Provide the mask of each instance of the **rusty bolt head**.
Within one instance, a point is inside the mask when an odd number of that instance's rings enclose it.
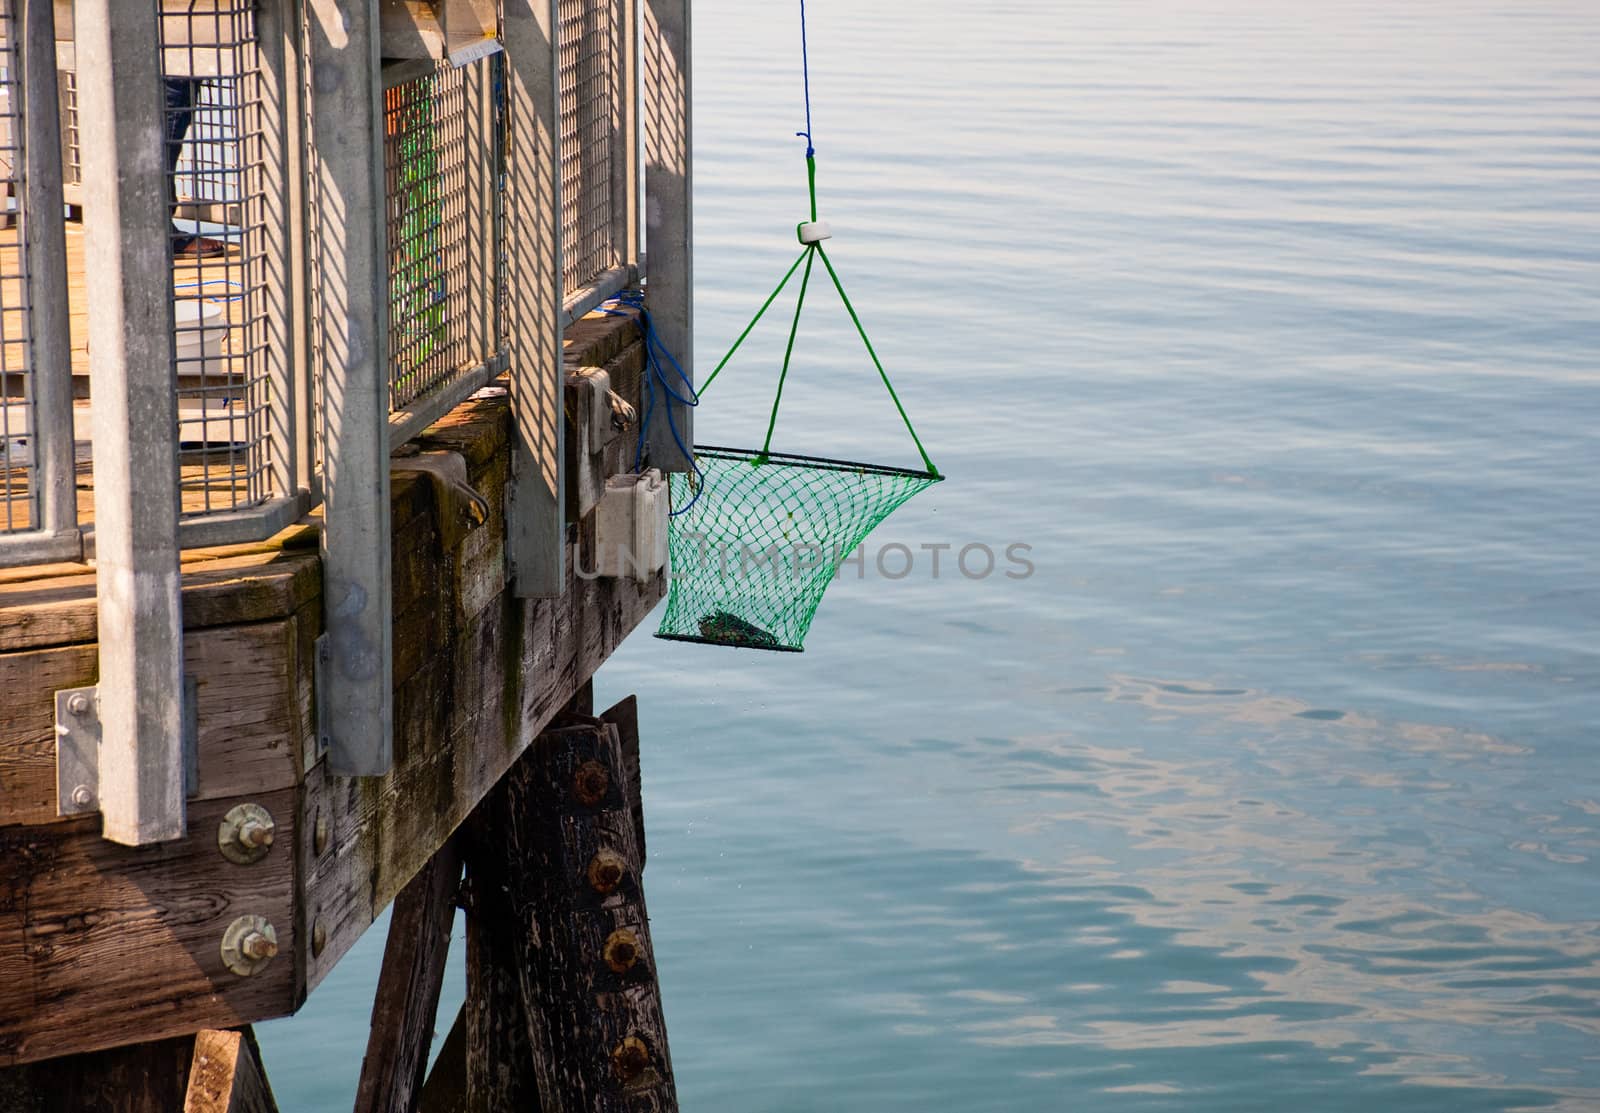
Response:
[[[325,948],[327,941],[327,930],[324,922],[319,918],[314,923],[312,934],[312,949],[313,957],[319,956]]]
[[[274,957],[278,952],[276,940],[260,932],[253,931],[246,933],[240,944],[240,951],[247,958],[253,961],[258,961]]]
[[[602,849],[592,857],[587,869],[587,879],[593,890],[601,896],[606,896],[616,890],[626,876],[627,868],[625,861],[616,853],[607,849]]]
[[[275,835],[275,825],[270,820],[266,822],[247,820],[239,828],[237,837],[240,844],[249,849],[263,849],[272,846]]]
[[[640,954],[641,946],[636,935],[630,929],[622,928],[612,932],[605,941],[603,955],[607,965],[614,974],[624,974],[636,964]]]
[[[325,852],[328,845],[330,830],[329,819],[324,815],[319,813],[314,823],[314,853],[319,856]]]
[[[230,861],[240,865],[249,865],[260,861],[267,856],[274,842],[276,823],[272,815],[258,803],[245,802],[229,809],[219,825],[217,838],[219,852]]]
[[[241,976],[251,976],[259,973],[267,967],[279,950],[276,931],[265,917],[247,913],[237,918],[229,924],[223,935],[220,946],[220,956],[229,970]]]
[[[83,808],[91,806],[95,801],[95,793],[86,785],[79,784],[75,787],[71,794],[72,802],[77,806]]]
[[[609,773],[605,766],[596,760],[591,759],[582,763],[574,773],[573,788],[574,794],[579,802],[588,807],[594,807],[603,801],[609,788]]]
[[[628,1036],[613,1048],[610,1056],[613,1070],[619,1079],[625,1083],[635,1081],[650,1067],[650,1053],[645,1043],[636,1036]]]

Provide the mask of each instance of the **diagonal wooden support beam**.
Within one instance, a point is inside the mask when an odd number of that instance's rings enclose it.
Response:
[[[192,1061],[183,1113],[278,1113],[278,1107],[267,1082],[258,1044],[251,1027],[238,1030],[203,1030],[195,1034]]]
[[[372,1014],[372,1025],[354,1107],[356,1113],[412,1113],[417,1107],[432,1041],[462,869],[457,840],[450,840],[401,892],[395,904]]]

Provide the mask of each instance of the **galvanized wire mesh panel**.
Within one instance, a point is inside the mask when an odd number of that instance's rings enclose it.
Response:
[[[627,107],[621,103],[621,3],[627,0],[559,0],[559,76],[561,207],[564,292],[570,296],[622,261],[614,238],[612,168],[612,144],[618,113]]]
[[[389,337],[391,409],[399,409],[440,386],[469,364],[468,247],[468,159],[484,154],[468,150],[468,71],[442,64],[434,72],[385,91],[385,153],[389,271]]]
[[[181,12],[168,8],[163,17],[166,166],[173,205],[174,367],[177,387],[184,516],[197,517],[244,509],[279,494],[271,463],[273,389],[269,368],[270,315],[268,209],[264,94],[256,34],[254,0],[194,0]]]
[[[14,533],[32,529],[37,520],[33,415],[33,376],[30,347],[30,310],[25,258],[20,235],[24,161],[24,137],[20,58],[17,49],[15,0],[0,0],[0,370],[0,483],[0,533]]]

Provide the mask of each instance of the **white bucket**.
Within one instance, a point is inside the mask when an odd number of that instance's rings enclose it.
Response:
[[[174,347],[177,374],[181,377],[192,376],[220,377],[227,373],[229,367],[221,349],[228,333],[228,323],[222,306],[209,301],[180,298],[174,305],[175,328]]]

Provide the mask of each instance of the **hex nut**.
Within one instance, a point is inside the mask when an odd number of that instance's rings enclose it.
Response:
[[[252,976],[264,970],[278,952],[278,942],[275,930],[266,918],[258,915],[244,915],[234,920],[226,929],[220,945],[221,957],[225,966],[232,972],[241,976]]]
[[[255,803],[243,803],[235,806],[228,811],[219,825],[217,838],[219,851],[230,861],[243,865],[255,863],[268,855],[275,838],[276,822],[266,809]]]

